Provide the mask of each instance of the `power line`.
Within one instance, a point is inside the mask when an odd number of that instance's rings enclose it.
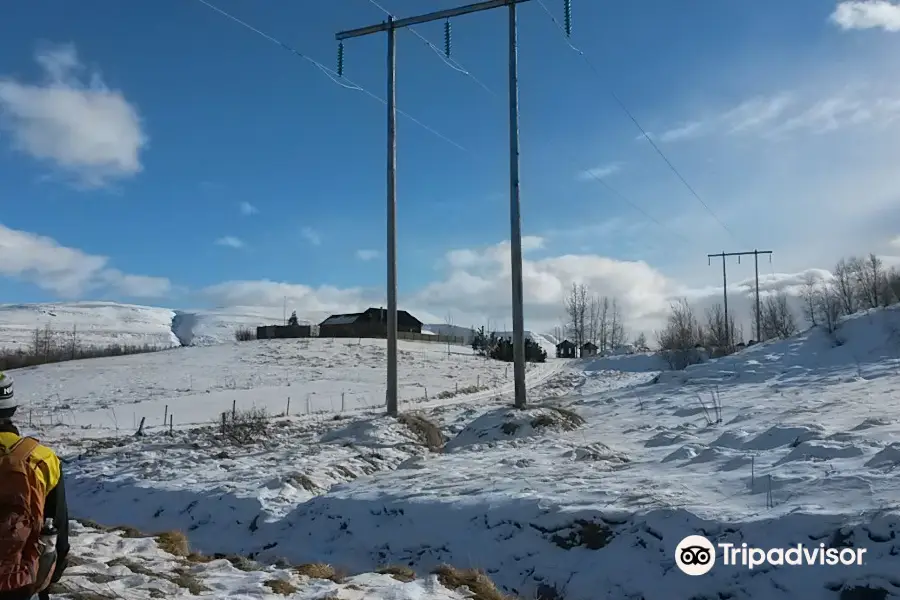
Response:
[[[278,46],[305,60],[317,68],[332,81],[343,88],[361,92],[386,106],[388,101],[322,64],[289,45],[205,0],[196,0],[200,3]],[[396,112],[438,138],[465,152],[469,152],[468,149],[404,111],[398,108]]]
[[[197,0],[198,2],[276,45],[313,65],[334,83],[346,89],[361,92],[382,104],[387,105],[387,101],[381,97],[301,52],[297,49],[220,8],[207,0]],[[621,192],[610,186],[605,180],[588,171],[589,176],[603,186],[613,195],[630,206],[649,220],[677,237],[687,241],[686,237],[676,232],[651,215],[644,209]],[[465,152],[472,154],[470,150],[404,111],[398,108],[397,112],[436,137]],[[451,59],[455,65],[448,65],[471,78],[496,99],[502,99],[492,89],[472,74],[457,61]],[[444,60],[444,53],[432,43],[412,28],[408,29],[423,41]],[[390,17],[391,12],[375,0],[367,0]],[[556,21],[551,13],[550,17]]]
[[[566,31],[542,0],[536,0],[560,32],[566,44],[582,58],[597,78],[608,90],[618,105],[641,133],[643,137],[652,147],[691,194],[730,236],[737,240],[737,236],[731,230],[718,216],[715,212],[703,199],[651,137],[627,106],[611,87],[607,85],[599,71],[583,50],[572,44]]]
[[[418,38],[428,47],[450,68],[470,78],[487,92],[496,98],[500,98],[498,94],[482,81],[474,75],[458,61],[450,57],[433,43],[413,28],[408,26],[407,30]],[[367,0],[374,6],[389,16],[394,17],[393,13],[380,4],[375,0]]]

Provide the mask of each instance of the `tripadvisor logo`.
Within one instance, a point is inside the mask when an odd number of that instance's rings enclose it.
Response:
[[[708,573],[716,563],[718,547],[722,565],[744,567],[750,570],[765,564],[776,566],[811,566],[862,565],[866,548],[830,548],[821,543],[817,546],[810,547],[799,544],[785,548],[771,548],[767,550],[743,544],[720,543],[715,545],[703,536],[691,535],[680,541],[675,550],[675,561],[680,570],[688,575],[696,576]]]

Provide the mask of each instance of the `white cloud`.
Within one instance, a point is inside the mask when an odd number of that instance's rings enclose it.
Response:
[[[228,281],[201,289],[201,295],[220,306],[250,306],[281,307],[285,301],[303,319],[318,320],[334,313],[360,311],[371,306],[379,306],[384,305],[381,292],[359,288],[340,289],[330,286],[313,287],[301,284],[263,280],[253,281]]]
[[[47,162],[76,178],[79,184],[89,187],[101,187],[116,179],[132,176],[141,171],[140,151],[148,143],[136,108],[126,100],[122,92],[109,89],[98,72],[93,71],[86,75],[73,46],[47,46],[36,53],[36,59],[46,74],[43,84],[28,84],[9,78],[0,79],[0,125],[10,132],[15,147],[36,159]]]
[[[899,249],[900,249],[900,236],[896,236],[890,240],[889,244],[892,248]]]
[[[866,125],[884,126],[893,123],[900,115],[900,90],[896,89],[879,92],[872,89],[854,89],[827,91],[824,96],[799,99],[796,94],[784,93],[754,97],[710,117],[668,130],[659,136],[660,140],[670,142],[719,135],[753,135],[770,138],[781,137],[790,133],[808,133],[819,134]]]
[[[66,298],[76,298],[103,290],[112,291],[128,297],[163,297],[171,291],[171,282],[165,278],[126,274],[108,266],[109,259],[105,256],[91,255],[77,249],[62,246],[53,239],[28,232],[8,228],[0,224],[0,276],[24,280]]]
[[[357,258],[363,261],[370,261],[376,259],[381,255],[378,251],[369,249],[361,249],[356,252]]]
[[[238,249],[244,247],[245,243],[237,237],[231,236],[225,236],[215,241],[216,245],[224,246]]]
[[[321,237],[318,232],[313,229],[309,227],[304,227],[301,231],[301,235],[306,241],[312,245],[316,246],[321,245]]]
[[[841,1],[830,16],[830,20],[844,30],[855,30],[879,28],[892,32],[900,31],[900,4],[883,0],[866,0],[862,1]]]
[[[669,130],[659,136],[660,141],[665,142],[671,142],[695,137],[700,134],[703,128],[703,123],[698,121],[693,121]]]
[[[621,171],[623,165],[619,162],[615,162],[584,170],[578,174],[578,180],[587,181],[599,179],[603,179]]]
[[[249,216],[255,214],[259,212],[256,206],[246,201],[242,201],[239,205],[240,212],[245,216]]]

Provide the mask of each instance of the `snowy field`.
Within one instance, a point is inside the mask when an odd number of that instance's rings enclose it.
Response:
[[[386,347],[385,340],[313,339],[295,340],[265,340],[194,347],[181,347],[157,353],[63,362],[14,371],[17,392],[28,404],[25,416],[31,425],[89,429],[93,435],[133,430],[143,417],[151,427],[162,428],[164,416],[171,415],[173,426],[180,428],[217,422],[223,411],[263,409],[270,414],[311,415],[317,413],[343,413],[384,406]],[[477,356],[467,347],[399,340],[398,344],[399,394],[401,402],[416,404],[466,397],[471,400],[496,395],[512,385],[512,366]],[[554,368],[556,361],[528,367],[531,377],[540,377]]]
[[[404,343],[400,369],[405,411],[413,411],[439,427],[439,440],[415,419],[394,420],[372,409],[383,400],[351,386],[358,385],[383,393],[383,345],[315,346],[314,342],[247,343],[47,366],[15,373],[29,399],[56,418],[33,428],[64,451],[73,514],[108,525],[126,524],[148,532],[183,530],[199,552],[247,555],[268,564],[328,563],[369,580],[385,564],[409,565],[422,578],[405,591],[372,592],[365,598],[442,598],[416,588],[436,585],[429,573],[440,564],[482,568],[509,593],[524,599],[566,600],[781,599],[879,600],[900,596],[900,478],[900,308],[847,318],[834,337],[815,329],[788,340],[768,343],[679,372],[665,372],[648,356],[549,362],[529,371],[531,408],[512,411],[505,364],[445,352],[435,345]],[[804,544],[808,549],[849,546],[866,549],[863,565],[737,567],[718,564],[707,576],[686,577],[674,565],[674,546],[688,534],[766,549]],[[210,423],[240,398],[239,408],[258,403],[278,413],[292,393],[291,415],[273,420],[257,443],[234,444]],[[450,393],[482,372],[493,389],[471,395]],[[154,426],[144,438],[129,436],[138,406]],[[172,436],[162,434],[162,409],[167,400],[178,425]],[[336,391],[368,398],[340,411]],[[261,592],[259,579],[250,579],[247,598]],[[116,437],[108,415],[114,409],[122,433]],[[305,397],[323,398],[306,414]],[[335,591],[336,598],[354,598],[346,591]]]

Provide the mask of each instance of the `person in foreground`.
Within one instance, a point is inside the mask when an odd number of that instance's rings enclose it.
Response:
[[[19,403],[14,398],[12,377],[0,371],[0,600],[49,600],[49,585],[58,581],[66,567],[69,550],[68,533],[68,514],[60,459],[52,450],[30,437],[22,437],[12,420]]]

